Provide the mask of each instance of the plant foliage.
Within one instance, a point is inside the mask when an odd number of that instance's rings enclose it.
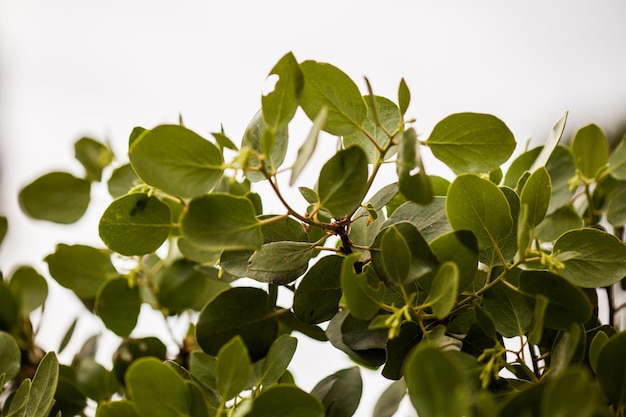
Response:
[[[622,230],[626,222],[626,137],[612,149],[598,125],[580,128],[569,145],[561,141],[565,117],[557,123],[546,145],[513,155],[517,143],[507,125],[493,115],[457,113],[440,120],[429,137],[421,138],[406,115],[411,97],[406,81],[400,80],[397,100],[374,95],[368,80],[365,95],[348,75],[330,64],[298,60],[287,53],[271,71],[279,79],[237,144],[222,131],[205,138],[180,124],[133,129],[129,139],[128,164],[119,164],[107,146],[87,137],[76,142],[76,159],[86,168],[83,179],[64,172],[47,173],[24,187],[18,198],[25,214],[34,219],[65,224],[77,221],[88,207],[94,182],[106,181],[113,200],[102,212],[98,231],[103,247],[60,244],[45,259],[50,277],[69,290],[121,340],[111,365],[96,363],[97,339],[90,338],[71,364],[58,364],[55,354],[40,351],[30,313],[43,308],[47,295],[47,281],[34,267],[21,267],[0,282],[0,382],[3,416],[83,415],[88,404],[96,404],[95,416],[163,417],[174,416],[213,417],[350,417],[360,404],[362,384],[359,367],[345,369],[323,379],[309,393],[299,387],[287,368],[298,346],[293,333],[330,343],[360,365],[378,370],[390,382],[373,411],[375,417],[392,416],[407,396],[421,417],[494,416],[626,416],[626,335],[619,327],[615,294],[626,282],[626,247]],[[189,328],[172,353],[158,337],[133,337],[142,305],[160,311],[166,320],[188,320]],[[451,181],[426,173],[422,160],[425,147],[456,174]],[[310,134],[300,142],[289,137],[289,127],[299,108],[311,119]],[[372,188],[383,164],[396,165],[397,180],[379,189]],[[338,151],[320,166],[308,166],[316,146],[338,146]],[[598,297],[609,299],[609,318],[602,322],[598,312]],[[274,196],[257,194],[252,182],[266,182]],[[263,208],[274,197],[283,209],[269,213]],[[62,351],[73,336],[75,320],[58,350]],[[286,184],[300,184],[300,195],[286,192]],[[300,146],[290,166],[287,149]],[[8,222],[1,218],[0,239],[5,236]],[[318,178],[300,177],[305,167]],[[281,286],[292,297],[276,297]]]

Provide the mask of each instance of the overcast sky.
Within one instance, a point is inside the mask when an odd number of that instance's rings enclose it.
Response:
[[[565,111],[569,111],[568,133],[594,121],[612,137],[626,130],[626,4],[623,0],[581,1],[386,1],[277,1],[172,1],[0,0],[0,211],[9,217],[10,233],[0,252],[0,267],[6,276],[18,264],[28,263],[47,274],[42,258],[59,242],[100,245],[95,226],[103,208],[96,207],[72,229],[27,220],[17,207],[16,197],[18,189],[49,170],[64,170],[81,174],[80,166],[73,160],[73,142],[84,135],[111,142],[120,160],[124,160],[127,137],[134,125],[149,127],[162,123],[176,123],[180,113],[188,127],[204,135],[224,125],[227,134],[238,140],[250,119],[258,109],[267,74],[279,57],[292,50],[299,61],[310,59],[329,62],[346,71],[365,92],[362,76],[368,76],[377,94],[394,98],[399,80],[404,76],[414,96],[407,116],[417,118],[416,129],[424,138],[440,118],[459,111],[487,112],[498,116],[510,127],[519,143],[531,138],[538,145]],[[315,381],[349,363],[341,357],[324,369],[322,359],[303,375],[295,375],[307,390]],[[296,360],[303,366],[317,353],[317,345],[305,345]],[[39,343],[50,349],[58,346],[59,334],[43,335]],[[69,323],[80,310],[80,305],[55,321]],[[368,416],[374,396],[369,395],[358,416]],[[385,383],[368,382],[368,392],[380,393]]]

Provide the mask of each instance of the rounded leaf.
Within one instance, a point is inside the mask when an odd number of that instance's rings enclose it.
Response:
[[[338,309],[338,305],[341,295],[340,273],[343,258],[339,256],[325,256],[318,260],[307,272],[301,281],[295,292],[294,299],[293,310],[295,314],[299,319],[308,324],[316,324],[329,320],[334,316]]]
[[[21,366],[21,351],[15,339],[8,333],[0,331],[0,375],[5,375],[5,382],[14,378],[19,371]]]
[[[578,130],[571,144],[571,150],[578,170],[587,178],[594,178],[599,169],[605,166],[609,161],[609,151],[607,138],[602,130],[596,124],[591,124]]]
[[[141,181],[133,169],[131,164],[125,164],[115,169],[112,173],[107,183],[109,193],[112,197],[117,198],[128,193],[131,189],[141,183]]]
[[[171,218],[171,212],[169,206],[162,202],[158,198],[142,193],[137,193],[124,196],[112,202],[101,217],[99,225],[99,234],[103,241],[110,249],[127,256],[148,254],[157,250],[167,238],[172,227]]]
[[[113,159],[113,154],[110,148],[91,138],[83,137],[76,142],[74,146],[76,159],[83,165],[86,171],[86,179],[90,181],[100,181],[102,176],[103,169],[111,163]]]
[[[96,313],[102,320],[108,329],[112,330],[117,335],[123,337],[127,337],[135,327],[141,307],[141,301],[138,287],[129,287],[127,278],[121,277],[110,280],[103,284],[97,294],[95,307]]]
[[[19,195],[19,202],[22,209],[27,215],[35,219],[49,221],[62,224],[70,224],[75,222],[83,216],[90,202],[90,182],[76,177],[68,173],[62,172],[53,172],[40,177],[22,189]]]
[[[9,282],[9,286],[14,294],[16,299],[19,303],[22,314],[26,315],[37,308],[44,304],[48,294],[48,286],[45,278],[38,273],[33,267],[23,266],[17,269],[13,274]]]
[[[221,153],[217,147],[194,132],[178,125],[160,125],[151,130],[146,130],[130,145],[129,152],[130,161],[137,175],[147,184],[153,186],[173,195],[187,198],[206,193],[213,189],[222,177],[223,169],[223,161]]]
[[[596,372],[603,390],[611,403],[615,405],[617,409],[623,409],[626,405],[626,355],[623,353],[626,352],[626,332],[622,332],[608,340],[598,355]]]
[[[295,386],[279,384],[264,390],[254,400],[252,410],[244,416],[248,417],[275,417],[279,416],[284,417],[325,417],[325,412],[323,407],[318,399]]]

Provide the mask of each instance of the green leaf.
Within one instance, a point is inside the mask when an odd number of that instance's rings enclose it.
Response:
[[[78,317],[76,317],[70,325],[64,334],[59,345],[57,352],[59,354],[63,352],[71,340],[72,337],[76,328],[76,326],[78,322]]]
[[[224,133],[222,128],[222,131],[218,132],[212,132],[211,134],[214,138],[216,142],[222,149],[227,148],[225,149],[230,149],[236,151],[240,150],[238,148],[228,136]]]
[[[532,319],[532,311],[528,305],[524,296],[511,288],[501,283],[498,283],[485,293],[483,299],[484,310],[493,318],[496,329],[503,337],[512,337],[521,336],[525,334],[529,327]],[[515,286],[519,286],[519,269],[515,269],[506,274],[506,280]]]
[[[32,382],[25,415],[29,417],[47,417],[54,402],[54,396],[59,376],[59,365],[56,356],[53,352],[49,352],[44,357],[39,364]]]
[[[267,387],[278,382],[287,370],[287,368],[296,350],[298,339],[294,337],[285,334],[277,338],[273,343],[263,363],[262,372],[258,380],[258,384]]]
[[[250,377],[252,370],[247,349],[243,341],[240,336],[235,336],[228,342],[221,347],[217,354],[216,367],[216,384],[217,390],[225,401],[232,399],[240,393],[246,386]]]
[[[377,125],[374,115],[374,111],[370,102],[374,100],[377,109],[380,122],[387,132],[392,133],[396,131],[402,122],[402,118],[397,105],[391,101],[383,97],[370,95],[363,97],[368,106],[368,114],[362,126],[369,135],[369,137],[361,131],[357,131],[349,135],[343,136],[343,143],[346,148],[355,145],[361,147],[367,155],[368,163],[372,164],[377,162],[382,157],[379,148],[383,149],[389,145],[390,140],[386,132]],[[389,157],[392,152],[388,152],[384,157]],[[371,142],[373,138],[377,145]]]
[[[565,370],[563,373],[550,380],[542,397],[541,406],[541,417],[568,417],[572,416],[583,417],[591,417],[602,415],[606,410],[602,394],[596,384],[592,382],[586,370],[574,368]]]
[[[513,226],[513,222],[510,212],[510,206],[503,192],[494,184],[473,174],[465,174],[457,177],[450,187],[446,203],[446,210],[450,224],[454,230],[470,230],[476,237],[480,248],[499,247],[510,232]]]
[[[598,359],[600,355],[601,350],[606,344],[609,340],[609,336],[603,331],[598,331],[593,338],[589,347],[589,354],[588,352],[590,366],[596,375],[598,371]]]
[[[157,250],[167,238],[173,226],[171,220],[171,212],[169,206],[162,202],[158,198],[141,193],[127,195],[114,200],[104,212],[99,222],[99,233],[102,240],[110,249],[127,256],[148,254]]]
[[[108,147],[91,138],[83,137],[76,142],[74,146],[76,159],[86,168],[86,179],[89,181],[100,181],[102,176],[103,169],[109,165],[113,159],[113,153]]]
[[[421,204],[427,204],[431,202],[433,198],[433,194],[430,180],[425,171],[421,158],[417,142],[417,135],[414,129],[411,128],[402,133],[398,150],[398,159],[396,164],[400,191],[408,200]],[[417,169],[417,173],[413,172]]]
[[[435,197],[431,203],[427,205],[421,205],[411,202],[407,202],[398,207],[389,218],[383,223],[382,228],[385,228],[393,224],[404,221],[409,222],[416,226],[427,241],[431,241],[437,237],[451,231],[452,229],[448,221],[446,214],[446,198],[442,197]]]
[[[385,363],[385,350],[384,348],[388,333],[386,329],[373,330],[369,329],[369,321],[358,320],[351,315],[349,310],[345,308],[339,310],[329,323],[326,332],[328,339],[334,347],[346,353],[353,360],[362,365],[372,368],[376,368]]]
[[[128,337],[136,325],[141,305],[141,301],[138,287],[129,287],[128,280],[124,277],[121,277],[109,280],[102,285],[97,294],[95,306],[96,313],[102,320],[107,328],[116,334],[121,337]]]
[[[362,381],[359,369],[357,366],[341,370],[321,380],[313,389],[310,393],[321,401],[326,411],[325,417],[352,417],[358,406],[362,393]]]
[[[569,148],[559,146],[554,149],[554,151],[546,164],[546,168],[550,174],[552,186],[552,194],[548,213],[551,213],[569,203],[573,196],[575,191],[570,188],[570,181],[576,174],[576,167],[573,156]]]
[[[568,116],[568,112],[566,112],[556,123],[553,127],[545,143],[540,152],[528,170],[534,172],[538,168],[542,166],[546,166],[549,160],[558,146],[563,134]]]
[[[520,279],[520,288],[524,293],[536,298],[526,298],[532,307],[537,297],[541,296],[545,298],[549,301],[545,315],[544,322],[545,326],[555,329],[568,329],[572,324],[579,323],[585,323],[589,318],[592,312],[591,304],[584,292],[561,277],[546,271],[539,271],[529,270],[527,271],[522,271]]]
[[[79,245],[74,245],[70,246],[63,244],[59,244],[56,249],[55,253],[49,255],[44,259],[48,264],[50,273],[55,280],[61,285],[72,290],[78,297],[86,299],[95,299],[100,286],[106,281],[111,278],[117,278],[119,274],[113,265],[109,255],[103,251],[89,246]]]
[[[404,115],[409,107],[411,96],[410,91],[403,77],[399,83],[398,94],[398,101],[401,114]]]
[[[320,206],[325,209],[336,219],[341,219],[346,217],[359,207],[364,198],[367,191],[368,170],[366,155],[360,147],[354,146],[338,152],[329,160],[325,163],[321,170],[318,182],[318,192],[320,199]]]
[[[136,173],[145,183],[173,195],[186,198],[206,193],[212,190],[221,179],[223,171],[223,161],[221,153],[217,147],[194,132],[178,125],[162,125],[144,132],[130,145],[129,152],[130,161]]]
[[[299,99],[303,86],[303,74],[293,54],[290,52],[283,56],[273,68],[269,75],[276,74],[279,78],[272,92],[262,97],[262,108],[264,120],[271,131],[276,132],[287,125],[295,115],[298,105]]]
[[[189,204],[187,212],[183,218],[181,224],[183,236],[198,246],[210,250],[234,250],[259,248],[263,242],[263,236],[261,230],[261,223],[257,220],[254,208],[249,199],[226,194],[217,193],[194,198]]]
[[[4,216],[0,216],[0,244],[1,244],[6,236],[8,229],[8,221],[6,217]]]
[[[551,193],[551,182],[550,177],[547,171],[544,167],[540,167],[530,175],[524,186],[520,195],[520,206],[526,205],[528,209],[527,225],[533,228],[538,225],[545,217],[549,206]]]
[[[386,273],[392,280],[401,285],[405,283],[409,277],[411,261],[411,253],[406,241],[395,226],[391,226],[384,231],[382,236],[380,248],[383,263]]]
[[[471,286],[474,280],[478,266],[478,244],[474,234],[466,230],[459,230],[439,236],[429,244],[439,263],[442,264],[448,261],[453,261],[458,267],[459,274],[458,291],[462,292]],[[424,286],[424,280],[419,280],[420,285]],[[429,289],[430,285],[425,287]]]
[[[1,277],[0,279],[0,329],[11,329],[18,323],[19,307],[18,302],[9,287]]]
[[[576,212],[573,206],[565,206],[553,212],[546,217],[543,222],[539,224],[535,230],[535,237],[543,241],[553,241],[555,240],[564,233],[573,229],[579,229],[583,227],[583,223],[582,220]]]
[[[275,313],[268,307],[267,293],[259,289],[244,287],[237,287],[222,292],[209,302],[201,312],[196,327],[196,338],[202,350],[211,355],[216,355],[221,347],[237,335],[241,336],[247,347],[253,362],[265,357],[276,337],[278,329],[278,324]]]
[[[294,296],[293,310],[295,314],[299,319],[308,324],[317,324],[331,319],[337,311],[339,301],[342,295],[341,286],[341,269],[343,257],[337,256],[325,256],[320,259],[307,271],[296,290]]]
[[[125,400],[117,401],[103,403],[99,404],[96,413],[96,417],[140,417],[133,403],[129,401]]]
[[[459,276],[459,270],[457,265],[453,261],[449,261],[442,264],[439,269],[433,280],[427,301],[430,305],[436,317],[440,319],[447,317],[455,303],[458,292]]]
[[[288,130],[287,125],[274,132],[269,129],[263,117],[262,110],[259,110],[250,122],[247,127],[242,140],[242,147],[246,146],[258,153],[264,155],[264,166],[269,173],[275,173],[283,162],[286,154],[288,142]],[[246,170],[246,177],[251,181],[260,181],[266,179],[265,174],[257,170]],[[257,158],[251,155],[248,161],[249,167],[259,167],[260,163]]]
[[[22,189],[19,195],[20,206],[24,213],[33,218],[63,224],[71,224],[80,219],[86,211],[90,201],[90,182],[86,180],[75,177],[68,173],[62,172],[52,172],[37,179]]]
[[[318,399],[295,386],[279,384],[264,390],[254,399],[251,411],[244,416],[247,417],[304,417],[325,417],[325,413],[324,408]]]
[[[301,64],[301,68],[304,75],[304,88],[302,92],[300,105],[309,118],[313,120],[324,106],[328,108],[328,117],[324,130],[334,135],[345,136],[354,132],[363,124],[367,116],[367,107],[355,83],[343,72],[330,64],[312,61],[306,61]]]
[[[32,383],[30,379],[26,379],[22,381],[19,387],[16,391],[11,400],[7,415],[7,417],[30,417],[26,413],[31,391]]]
[[[616,237],[608,233],[595,229],[586,228],[584,229],[572,230],[560,236],[554,244],[553,253],[563,264],[564,268],[557,272],[575,285],[586,288],[595,288],[609,286],[621,280],[626,274],[626,246]]]
[[[414,349],[413,353],[406,360],[404,373],[410,399],[420,417],[452,417],[468,415],[468,409],[471,402],[469,388],[464,371],[459,366],[452,356],[452,352],[443,351],[436,347],[427,346],[427,347]]]
[[[513,134],[503,122],[494,116],[486,114],[472,113],[457,113],[447,117],[437,124],[425,144],[430,147],[435,157],[442,161],[457,173],[472,172],[478,172],[483,173],[488,172],[498,167],[508,159],[514,151],[516,144]]]
[[[377,288],[373,288],[368,282],[366,274],[357,274],[354,268],[354,264],[358,261],[360,254],[353,254],[343,259],[341,274],[341,285],[343,292],[343,297],[351,313],[355,318],[363,320],[368,320],[374,317],[380,308],[385,292],[385,287],[383,283],[379,282]]]
[[[76,384],[84,395],[100,403],[109,400],[119,390],[119,384],[114,374],[92,359],[88,358],[78,358],[73,365],[76,375]]]
[[[44,304],[48,294],[48,286],[45,278],[38,273],[33,267],[23,266],[16,269],[9,282],[9,286],[20,306],[21,314],[26,316],[31,312]]]
[[[109,193],[112,197],[117,198],[126,194],[133,188],[142,183],[135,172],[131,164],[125,164],[115,169],[112,173],[107,184]]]
[[[190,395],[183,379],[170,367],[155,358],[141,358],[134,362],[129,368],[126,374],[126,384],[128,396],[133,402],[138,413],[142,417],[156,417],[183,416],[188,415],[190,407]]]
[[[626,189],[622,189],[610,199],[608,207],[607,216],[607,220],[612,226],[617,227],[622,226],[626,224]]]
[[[293,186],[299,176],[311,158],[316,148],[319,134],[326,122],[328,112],[326,107],[323,107],[313,121],[313,125],[304,142],[298,150],[296,160],[293,165],[289,185]]]
[[[594,178],[599,169],[603,168],[609,161],[609,155],[608,142],[604,133],[597,125],[592,124],[578,130],[571,144],[571,149],[577,168],[585,177],[590,179]]]
[[[397,411],[403,398],[406,396],[407,387],[403,379],[393,382],[381,395],[375,405],[372,417],[393,417]]]
[[[615,405],[616,409],[624,409],[626,406],[626,355],[623,354],[626,350],[626,332],[622,332],[608,340],[604,346],[600,351],[597,361],[597,377],[606,396],[611,403]]]
[[[0,330],[0,375],[4,375],[6,380],[10,380],[17,375],[20,369],[21,359],[21,351],[16,341],[10,334]],[[0,383],[0,388],[3,386]]]
[[[621,181],[626,181],[626,134],[624,134],[614,150],[610,153],[609,160],[608,173],[610,173],[612,177]]]
[[[284,285],[293,281],[306,272],[309,260],[317,254],[315,247],[315,243],[283,241],[266,243],[250,257],[248,261],[248,271],[252,272],[252,277],[258,281]]]

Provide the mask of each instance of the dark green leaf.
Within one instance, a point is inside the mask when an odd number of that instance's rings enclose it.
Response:
[[[607,139],[603,131],[596,124],[592,124],[578,130],[571,144],[571,148],[577,168],[585,177],[590,179],[594,178],[599,169],[605,166],[609,161],[609,152]]]
[[[371,368],[375,368],[381,365],[385,362],[385,349],[377,347],[380,341],[379,338],[382,339],[382,344],[383,348],[387,332],[384,328],[380,338],[381,330],[373,331],[368,328],[369,322],[355,319],[351,316],[348,309],[344,308],[339,310],[337,314],[330,321],[326,331],[328,339],[334,347],[344,352],[353,360],[358,363]],[[356,344],[356,348],[349,346]]]
[[[26,409],[29,401],[32,384],[30,379],[26,379],[22,381],[19,387],[14,394],[9,405],[7,417],[27,417],[26,413]]]
[[[147,184],[155,187],[175,196],[190,197],[206,193],[214,188],[222,177],[223,167],[223,162],[221,153],[217,147],[197,134],[179,125],[162,125],[142,133],[129,147],[129,155],[130,161],[137,175]]]
[[[420,154],[417,141],[417,135],[414,129],[411,128],[402,133],[398,150],[398,159],[396,164],[400,191],[408,200],[424,205],[430,203],[433,198],[433,194],[430,180],[425,171]]]
[[[9,286],[19,304],[22,315],[27,315],[37,308],[43,305],[46,300],[48,293],[48,286],[45,278],[38,273],[33,267],[23,266],[17,269],[13,274],[9,282]]]
[[[450,224],[456,230],[466,229],[472,231],[478,240],[479,248],[499,247],[510,232],[513,226],[509,203],[501,190],[491,182],[475,175],[467,174],[458,176],[450,187],[446,203],[446,210]]]
[[[411,253],[408,245],[406,241],[395,226],[391,226],[383,232],[380,247],[381,255],[383,263],[387,276],[397,283],[401,285],[405,283],[409,277],[409,273],[411,262]]]
[[[172,228],[171,213],[169,206],[162,202],[158,198],[140,193],[123,196],[112,202],[102,215],[99,225],[99,234],[105,244],[114,251],[127,256],[148,254],[157,250],[167,238]]]
[[[111,175],[107,183],[109,192],[112,197],[117,198],[126,194],[133,188],[142,183],[141,181],[137,176],[131,165],[132,164],[125,164],[115,169]]]
[[[312,61],[306,61],[301,64],[301,68],[304,75],[304,86],[300,105],[309,118],[313,120],[324,106],[328,108],[328,117],[324,130],[334,135],[341,136],[349,135],[358,129],[364,122],[367,116],[367,107],[355,83],[343,72],[330,64]]]
[[[20,369],[21,359],[21,351],[15,339],[8,333],[0,331],[0,376],[3,374],[6,380],[10,380],[17,375]],[[0,387],[2,387],[1,383]]]
[[[626,181],[626,134],[624,134],[615,149],[611,153],[609,157],[609,161],[608,172],[615,178],[621,181]]]
[[[287,335],[282,335],[274,341],[263,363],[262,373],[259,378],[258,384],[267,387],[278,382],[287,370],[287,368],[292,358],[295,353],[298,340],[294,337]]]
[[[312,390],[311,394],[317,397],[322,403],[326,411],[325,417],[352,417],[357,408],[361,399],[362,389],[362,380],[358,366],[341,370],[321,380]]]
[[[70,224],[75,222],[83,216],[90,202],[90,182],[86,180],[77,178],[68,173],[62,172],[53,172],[40,177],[22,189],[19,195],[20,206],[27,215],[35,219],[49,221],[62,224]]]
[[[209,354],[215,356],[223,345],[236,335],[240,335],[247,346],[252,362],[256,361],[264,357],[269,350],[276,336],[278,328],[276,316],[268,306],[267,293],[259,289],[242,287],[228,289],[219,294],[205,306],[198,319],[196,333],[198,343],[203,350]]]
[[[428,300],[427,301],[431,306],[433,312],[437,318],[442,319],[449,314],[455,303],[458,292],[459,276],[459,270],[457,265],[453,261],[449,261],[442,264],[439,269],[432,282]]]
[[[295,386],[279,384],[262,391],[259,396],[254,399],[251,411],[245,414],[245,417],[315,417],[325,417],[324,408],[318,399]]]
[[[298,318],[304,322],[310,324],[317,324],[331,319],[337,311],[339,299],[341,298],[341,267],[343,258],[339,256],[325,256],[318,260],[306,273],[296,290],[294,297],[293,311]]]
[[[553,241],[555,240],[564,233],[573,229],[578,229],[583,227],[583,223],[582,220],[576,212],[573,206],[565,206],[549,214],[538,226],[535,230],[535,237],[543,241]]]
[[[571,189],[570,181],[576,174],[576,166],[570,149],[562,146],[557,146],[550,157],[545,166],[551,176],[552,192],[548,213],[551,213],[567,204],[573,196],[575,190]]]
[[[318,192],[320,199],[320,206],[328,211],[335,219],[343,219],[359,207],[364,198],[367,191],[368,169],[366,155],[360,147],[353,146],[335,154],[330,160],[325,163],[320,172],[318,183]]]
[[[292,167],[292,171],[289,183],[292,187],[306,165],[310,160],[316,147],[319,134],[326,122],[327,114],[327,107],[322,107],[319,114],[315,117],[313,125],[304,142],[298,150],[297,158]]]
[[[382,373],[383,376],[388,379],[398,380],[402,378],[403,374],[403,366],[406,358],[410,351],[423,339],[423,334],[418,324],[412,321],[404,321],[400,327],[400,333],[395,337],[387,340],[386,349],[386,361]],[[405,386],[403,392],[407,392]]]
[[[19,309],[18,301],[16,299],[11,290],[4,280],[0,278],[0,329],[5,330],[10,330],[18,323]]]
[[[457,173],[472,172],[488,172],[498,167],[508,159],[513,152],[516,144],[513,134],[503,122],[494,116],[486,114],[470,113],[456,113],[445,118],[436,125],[426,143],[431,149],[434,155]]]
[[[127,338],[122,342],[113,355],[113,370],[120,384],[125,385],[125,375],[130,365],[140,358],[149,357],[154,357],[162,361],[166,359],[167,348],[161,340],[155,337],[147,337],[138,339],[131,339]]]
[[[287,53],[278,62],[270,72],[270,75],[277,75],[279,78],[272,92],[262,97],[262,106],[264,119],[268,127],[274,132],[276,132],[288,124],[294,116],[297,109],[300,96],[303,86],[303,75],[297,61],[292,53]]]
[[[4,216],[0,216],[0,244],[1,244],[6,236],[8,229],[8,221],[6,217]]]
[[[407,388],[404,380],[399,380],[393,382],[382,394],[379,398],[373,410],[373,417],[393,417],[397,411],[402,400],[406,395]]]
[[[607,214],[607,220],[612,226],[617,227],[622,226],[626,224],[626,189],[623,189],[616,194],[609,202]]]
[[[279,284],[288,284],[306,272],[309,260],[316,255],[315,243],[283,241],[266,243],[250,257],[248,261],[248,270],[253,278],[258,281]]]
[[[514,337],[524,335],[529,328],[532,317],[532,310],[529,308],[523,295],[502,283],[498,283],[485,293],[483,298],[484,308],[492,317],[497,331],[504,337]],[[519,269],[515,269],[506,274],[506,280],[515,286],[519,285]]]
[[[580,229],[567,232],[558,238],[553,247],[553,254],[563,263],[564,268],[557,272],[575,285],[586,288],[593,288],[609,286],[621,280],[626,274],[626,245],[613,235],[596,229]]]
[[[31,417],[47,417],[54,402],[54,396],[59,376],[59,365],[56,356],[53,352],[48,352],[38,365],[37,370],[33,379],[30,394],[26,408],[26,416]]]
[[[626,355],[623,354],[626,350],[626,332],[622,332],[609,339],[600,351],[597,361],[597,376],[605,395],[611,403],[615,405],[617,409],[623,409],[626,405]]]
[[[541,403],[541,417],[591,417],[602,415],[606,412],[606,406],[604,403],[603,396],[598,387],[591,379],[584,369],[566,369],[563,373],[550,380],[543,396]]]
[[[598,331],[593,338],[589,347],[589,351],[588,356],[590,365],[593,371],[597,374],[597,370],[598,360],[601,351],[604,346],[609,340],[609,336],[603,331]]]
[[[222,398],[227,401],[238,395],[246,386],[249,380],[252,370],[247,349],[241,337],[235,336],[219,349],[217,356],[215,371],[217,391],[221,394]]]
[[[81,245],[74,245],[70,246],[63,244],[59,244],[56,249],[55,253],[47,256],[45,260],[48,264],[50,273],[55,280],[61,285],[74,291],[80,298],[91,299],[95,299],[97,293],[101,285],[108,279],[117,277],[119,274],[112,264],[110,256],[103,251],[92,247]]]
[[[363,97],[368,106],[368,115],[362,126],[369,136],[361,131],[357,131],[349,135],[343,136],[343,143],[346,148],[355,145],[360,147],[365,151],[369,163],[372,164],[377,162],[381,157],[381,153],[379,149],[383,149],[389,145],[390,140],[388,135],[377,124],[374,116],[374,112],[371,102],[374,101],[377,109],[380,122],[387,132],[392,133],[396,131],[401,123],[402,119],[398,106],[391,101],[383,97],[370,95]],[[388,152],[384,157],[389,157],[391,152]],[[377,145],[372,142],[373,139]]]
[[[76,326],[78,322],[78,317],[76,317],[68,328],[60,342],[59,345],[57,352],[59,354],[64,351],[64,350],[70,342],[76,328]]]
[[[470,232],[466,230],[459,230],[439,236],[429,244],[439,263],[443,263],[447,261],[453,261],[458,266],[459,274],[458,291],[462,292],[471,286],[475,277],[478,266],[478,244],[475,236]],[[429,282],[426,286],[423,279],[418,282],[427,289],[431,288]]]
[[[398,207],[389,218],[383,223],[382,228],[385,228],[390,225],[403,221],[407,221],[415,225],[420,231],[426,240],[430,242],[437,237],[452,230],[447,218],[445,208],[446,202],[446,198],[442,197],[437,197],[429,204],[424,206],[411,202],[407,202]]]
[[[189,204],[187,212],[182,220],[182,235],[196,245],[209,250],[234,250],[259,248],[263,242],[263,236],[261,232],[261,223],[257,220],[254,207],[248,198],[234,196],[226,194],[217,193],[195,198]]]
[[[76,384],[84,395],[100,403],[110,399],[119,389],[119,385],[114,374],[92,359],[86,358],[81,358],[73,364],[76,375]]]
[[[127,278],[121,277],[107,281],[102,285],[97,294],[95,307],[96,313],[102,320],[108,329],[112,331],[119,336],[123,337],[127,337],[135,327],[141,307],[141,301],[138,287],[130,287]]]
[[[403,77],[399,83],[398,94],[398,101],[401,114],[404,115],[409,107],[411,96],[410,91]]]
[[[343,297],[352,315],[356,318],[363,320],[368,320],[374,317],[380,308],[385,292],[385,287],[383,283],[379,282],[377,288],[370,286],[365,273],[358,274],[355,270],[353,265],[358,261],[360,254],[353,254],[343,259],[341,274],[341,285],[343,292]]]
[[[199,383],[208,388],[216,389],[216,358],[201,351],[195,351],[191,353],[189,361],[189,370],[194,377]]]
[[[76,142],[74,146],[76,159],[86,168],[86,179],[89,181],[100,181],[102,176],[103,169],[109,165],[113,159],[113,153],[108,147],[91,138],[83,137]]]

